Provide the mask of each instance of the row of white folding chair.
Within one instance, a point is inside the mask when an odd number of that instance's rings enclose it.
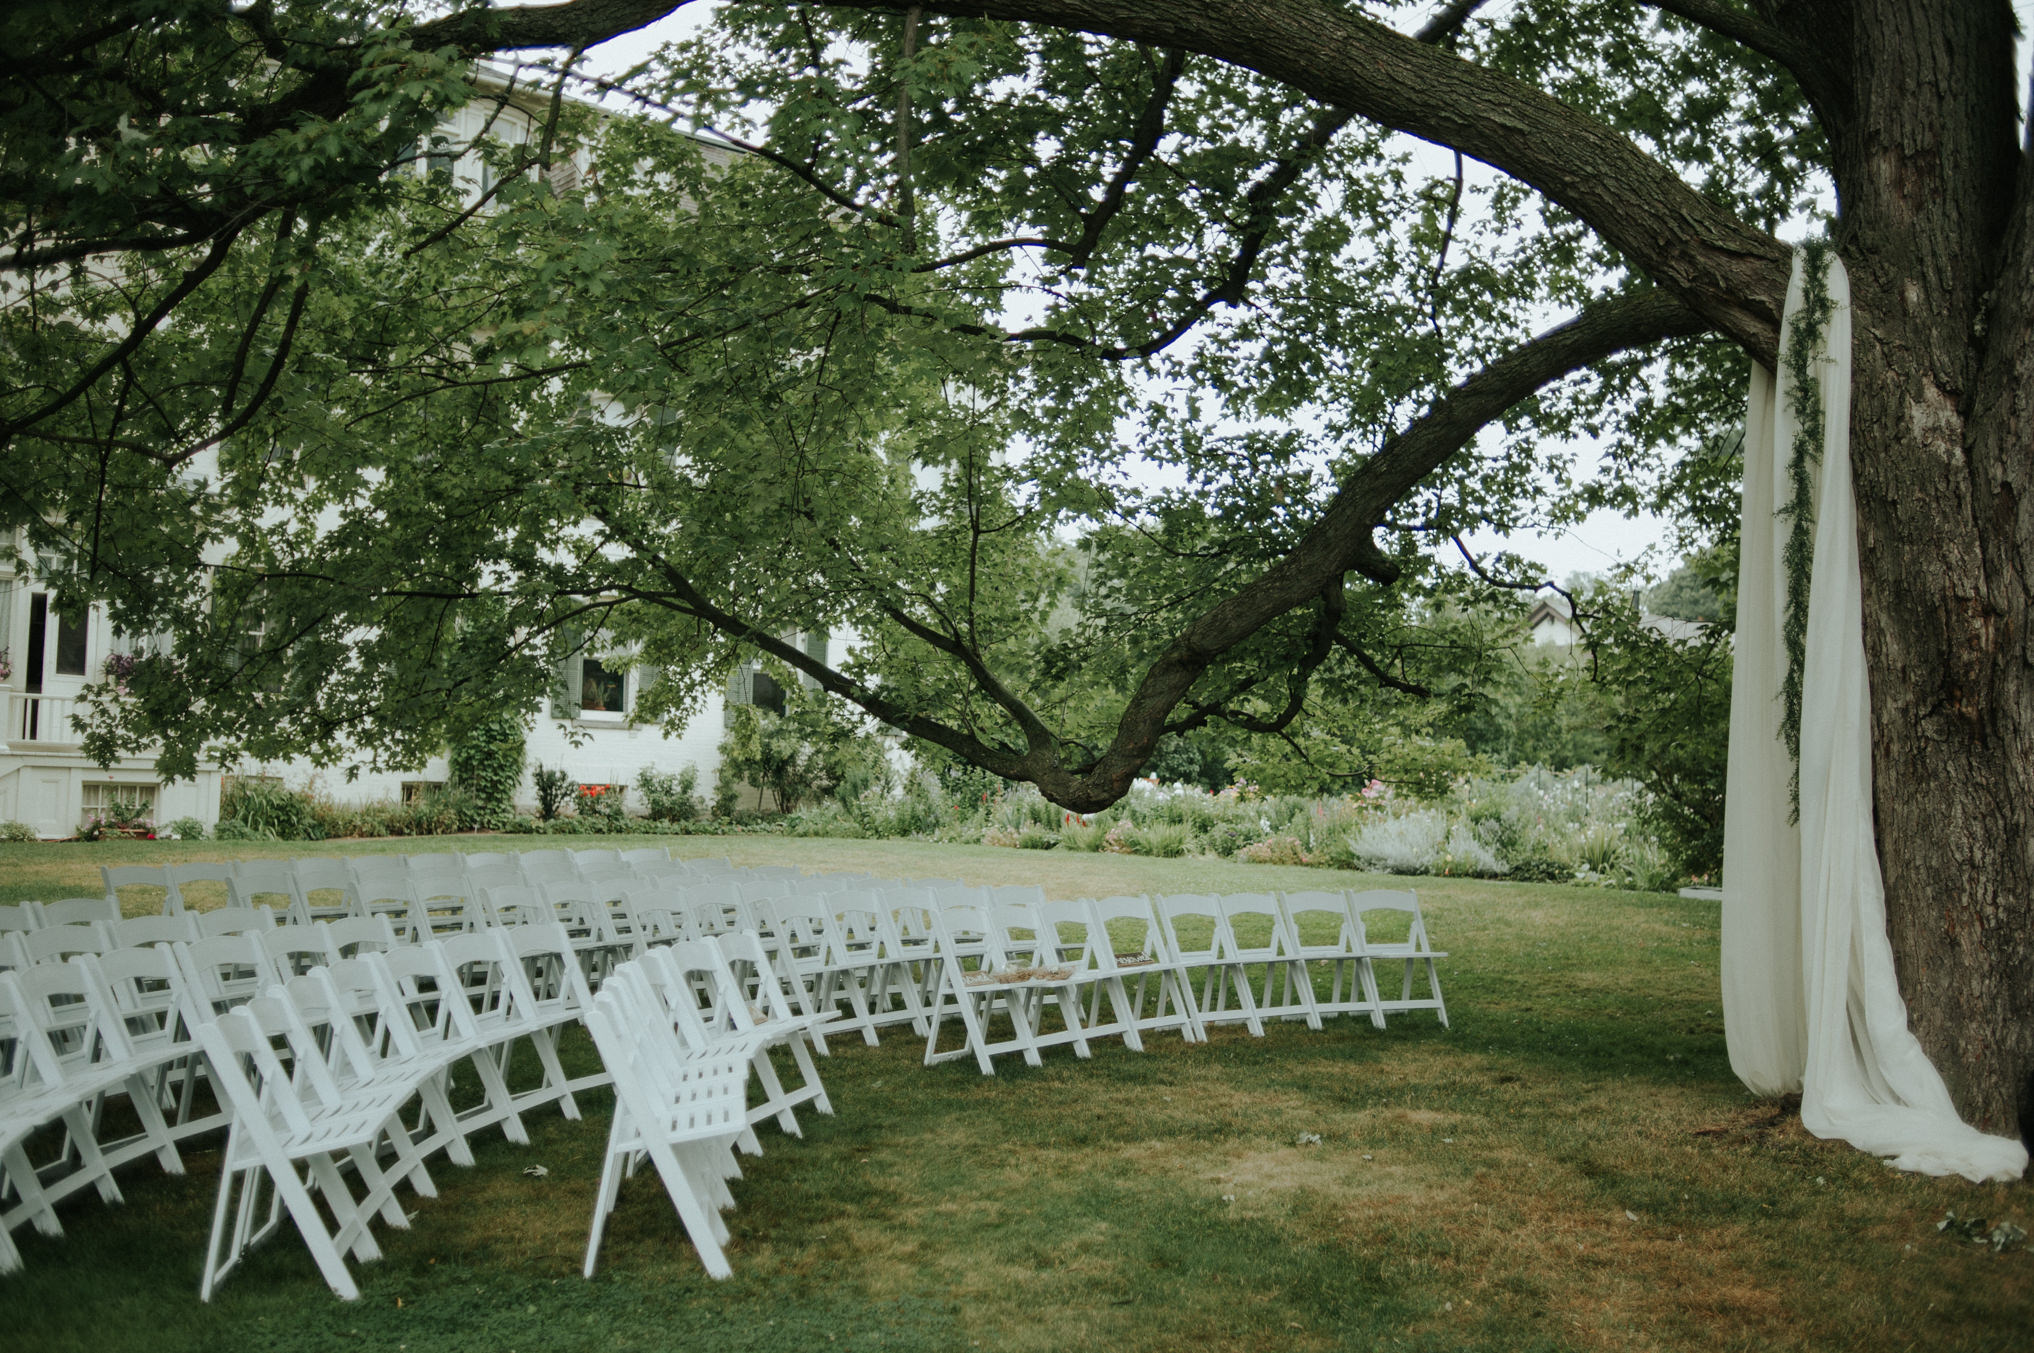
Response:
[[[1321,891],[1278,893],[1279,910],[1286,921],[1294,950],[1304,959],[1330,967],[1331,984],[1327,996],[1313,995],[1319,1014],[1368,1014],[1375,1027],[1384,1028],[1387,1013],[1431,1009],[1446,1028],[1447,1018],[1436,962],[1447,955],[1431,949],[1416,892],[1405,890]],[[1374,972],[1379,962],[1402,965],[1401,994],[1389,1000],[1381,996]],[[1370,925],[1379,914],[1388,914],[1407,929],[1407,939],[1380,942],[1370,936]],[[1415,994],[1415,970],[1424,968],[1426,994]],[[1322,938],[1307,940],[1309,932]],[[1323,938],[1332,930],[1334,939]]]
[[[1180,956],[1202,972],[1200,1007],[1204,1023],[1241,1022],[1260,1034],[1264,1017],[1303,1018],[1316,1028],[1322,1015],[1365,1014],[1380,1028],[1389,1012],[1430,1009],[1447,1025],[1436,962],[1447,955],[1431,949],[1415,892],[1373,889],[1362,893],[1316,891],[1285,894],[1160,895],[1152,901]],[[1364,915],[1375,912],[1402,913],[1410,932],[1408,940],[1381,944],[1369,939]],[[1373,968],[1380,959],[1404,964],[1402,991],[1395,1000],[1381,999]],[[1329,968],[1330,986],[1325,996],[1315,991],[1308,965],[1319,963]],[[1424,968],[1427,994],[1414,994],[1414,969]],[[1196,939],[1192,944],[1179,939],[1182,921],[1189,922]]]
[[[395,1226],[406,1224],[391,1198],[395,1181],[407,1177],[421,1194],[434,1193],[425,1162],[440,1149],[458,1164],[471,1164],[470,1133],[497,1124],[513,1142],[528,1142],[520,1115],[539,1102],[555,1102],[576,1119],[572,1088],[607,1079],[604,1073],[572,1083],[558,1063],[554,1039],[559,1026],[579,1020],[592,1000],[577,976],[569,942],[554,926],[478,932],[339,960],[275,985],[199,1028],[209,1054],[228,1059],[220,1090],[234,1114],[201,1290],[205,1299],[244,1252],[278,1226],[281,1210],[288,1210],[331,1287],[348,1300],[358,1295],[343,1255],[369,1260],[378,1253],[366,1225],[378,1213]],[[502,1070],[512,1046],[525,1039],[537,1047],[545,1083],[520,1095],[509,1088]],[[481,1105],[455,1114],[445,1089],[449,1073],[461,1063],[472,1066],[485,1092]],[[343,1149],[363,1183],[365,1196],[355,1198],[335,1156]],[[301,1167],[323,1195],[333,1222],[329,1226],[298,1174]],[[383,1173],[375,1162],[385,1143],[401,1168]],[[413,1102],[420,1106],[416,1126],[405,1125],[401,1111]],[[273,1057],[279,1038],[289,1044],[290,1066]],[[266,1218],[258,1221],[264,1182],[270,1192]]]
[[[108,899],[101,897],[75,897],[50,902],[30,901],[0,906],[0,933],[22,933],[52,926],[70,924],[85,924],[119,919],[119,911]]]
[[[1368,893],[1241,894],[1102,899],[1109,924],[1124,932],[1145,974],[1137,983],[1137,1025],[1200,1029],[1201,1023],[1240,1022],[1261,1036],[1265,1018],[1301,1019],[1318,1028],[1323,1016],[1361,1013],[1381,1028],[1387,1011],[1432,1009],[1446,1022],[1434,960],[1446,956],[1430,949],[1413,893],[1377,891]],[[729,893],[709,893],[684,912],[640,904],[650,935],[701,934],[754,925],[778,954],[784,982],[808,1011],[846,1007],[846,1030],[860,1030],[872,1042],[876,1028],[908,1019],[923,1033],[923,1001],[911,1002],[912,986],[897,979],[902,971],[928,972],[899,960],[920,958],[929,940],[921,929],[916,951],[902,924],[905,917],[959,905],[1042,903],[1036,889],[981,890],[952,884],[929,890],[882,890],[873,905],[867,894],[831,893],[748,903]],[[1367,944],[1361,914],[1364,909],[1408,911],[1414,934],[1396,947]],[[1393,1001],[1380,1000],[1371,964],[1379,954],[1405,964],[1404,991]],[[846,912],[860,911],[864,930],[880,917],[889,923],[873,944],[855,941]],[[779,947],[779,913],[799,915],[798,932]],[[1206,941],[1180,942],[1178,921],[1196,921]],[[1309,965],[1327,968],[1328,991],[1316,992]],[[1411,987],[1415,970],[1425,968],[1427,993],[1416,998]],[[1184,980],[1189,967],[1200,972],[1199,1001]]]
[[[152,896],[144,896],[139,902],[139,910],[175,913],[188,909],[182,890],[185,885],[201,882],[218,883],[230,891],[235,867],[230,861],[197,861],[165,866],[101,866],[104,894],[113,904],[117,912],[123,910],[120,889],[128,887],[163,890],[159,901]]]
[[[993,1057],[1015,1051],[1030,1065],[1040,1065],[1044,1048],[1069,1043],[1082,1058],[1091,1055],[1090,1040],[1118,1036],[1133,1050],[1143,1048],[1137,1017],[1104,927],[1089,904],[948,900],[931,916],[939,969],[926,1040],[925,1064],[972,1056],[983,1074],[993,1074]],[[949,1015],[957,1016],[964,1032],[961,1047],[941,1049],[941,1028]],[[1182,1015],[1174,1024],[1189,1041],[1198,1036],[1196,1025]],[[1008,1021],[1009,1033],[1001,1036],[998,1015]],[[1057,1029],[1047,1024],[1047,1013],[1057,1013]],[[1065,933],[1066,926],[1079,926],[1079,937]],[[1174,977],[1175,1010],[1179,985]]]
[[[203,881],[222,884],[232,905],[251,905],[253,897],[266,894],[301,902],[301,894],[346,886],[336,871],[352,872],[449,870],[464,872],[507,861],[521,865],[526,856],[534,867],[545,859],[561,857],[571,862],[575,871],[594,865],[669,865],[669,851],[655,847],[628,851],[434,852],[406,856],[308,857],[294,860],[204,861],[165,866],[106,866],[101,869],[105,896],[113,901],[117,916],[122,888],[137,887],[162,890],[162,898],[146,897],[147,908],[173,914],[188,909],[183,885]],[[303,904],[292,909],[296,920],[331,919],[328,902],[326,915],[320,916]]]
[[[0,934],[0,969],[17,969],[88,953],[105,953],[118,949],[179,940],[193,940],[219,934],[265,932],[275,928],[274,916],[267,909],[221,908],[210,911],[144,916],[83,924],[54,925],[31,931]]]
[[[168,948],[129,948],[0,974],[0,1159],[0,1272],[20,1264],[10,1231],[29,1220],[46,1235],[62,1234],[54,1204],[90,1186],[108,1203],[122,1200],[114,1170],[150,1154],[172,1174],[184,1171],[175,1142],[218,1126],[222,1117],[196,1113],[191,1093],[197,1052],[177,964]],[[124,1096],[139,1127],[124,1138],[106,1138],[105,1100]],[[31,1158],[31,1138],[44,1126],[54,1129],[54,1149]]]
[[[606,1221],[615,1204],[621,1182],[646,1159],[651,1162],[708,1274],[719,1280],[733,1275],[723,1249],[729,1234],[720,1213],[735,1201],[725,1181],[741,1174],[733,1153],[737,1142],[754,1140],[745,1107],[751,1065],[763,1042],[753,1031],[710,1030],[692,1003],[693,985],[677,968],[679,956],[664,951],[619,965],[596,997],[586,1022],[615,1083],[615,1107],[591,1224],[583,1273],[592,1277]],[[717,984],[720,1006],[731,1009],[741,998],[730,977]],[[688,941],[675,946],[688,960],[703,961],[702,949],[719,954],[711,945]]]

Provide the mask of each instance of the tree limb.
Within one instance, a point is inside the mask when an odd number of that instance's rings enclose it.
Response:
[[[1196,52],[1245,67],[1384,126],[1461,151],[1524,182],[1569,211],[1759,361],[1773,365],[1791,255],[1785,244],[1709,200],[1623,135],[1520,80],[1479,66],[1320,0],[1206,0],[1189,6],[1148,0],[974,0],[928,7],[950,13],[1041,23]],[[842,0],[843,7],[897,9],[896,0]]]

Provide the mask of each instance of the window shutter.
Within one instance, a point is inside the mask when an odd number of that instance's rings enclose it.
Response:
[[[628,673],[627,700],[627,708],[632,716],[643,695],[651,690],[660,678],[662,670],[654,665],[640,664],[631,668]]]
[[[545,176],[554,196],[565,197],[577,191],[581,181],[581,172],[575,156],[562,153],[549,167]]]
[[[724,718],[731,719],[732,711],[737,707],[753,703],[754,682],[756,667],[751,661],[738,664],[730,677],[724,701]]]
[[[581,713],[581,668],[583,653],[583,633],[577,627],[568,627],[560,631],[565,653],[555,667],[552,694],[552,709],[554,717],[562,719],[577,719]]]

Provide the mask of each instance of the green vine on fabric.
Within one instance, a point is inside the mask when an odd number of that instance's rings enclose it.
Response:
[[[1789,380],[1788,403],[1795,425],[1788,463],[1789,499],[1777,513],[1791,524],[1780,556],[1786,587],[1782,634],[1787,663],[1783,689],[1782,737],[1794,766],[1790,780],[1791,820],[1799,822],[1800,744],[1806,635],[1814,548],[1814,474],[1820,462],[1825,432],[1825,406],[1817,362],[1824,346],[1834,305],[1827,284],[1831,246],[1828,240],[1811,240],[1801,245],[1804,278],[1801,309],[1793,316],[1782,358]]]

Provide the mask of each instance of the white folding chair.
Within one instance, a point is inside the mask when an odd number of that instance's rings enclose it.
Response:
[[[470,877],[454,864],[420,868],[413,859],[408,877],[409,896],[411,901],[410,931],[420,941],[462,933],[485,924],[483,908],[478,902]]]
[[[1368,949],[1373,965],[1403,964],[1399,996],[1380,1000],[1381,1012],[1433,1009],[1444,1029],[1449,1024],[1436,964],[1448,954],[1432,948],[1415,891],[1372,890],[1354,894],[1349,901],[1353,912],[1364,925]],[[1415,995],[1415,972],[1424,969],[1427,994]],[[1382,942],[1370,936],[1380,927],[1390,937]],[[1395,931],[1402,927],[1406,938],[1398,940]],[[1370,919],[1373,913],[1380,918],[1376,923]]]
[[[501,1011],[527,1010],[533,1003],[526,997],[518,1003],[502,982],[499,967],[506,961],[497,931],[480,934],[477,945],[464,936],[394,950],[365,960],[388,975],[393,992],[409,1019],[413,1035],[424,1056],[437,1060],[440,1085],[447,1084],[454,1067],[463,1062],[472,1066],[484,1093],[482,1104],[441,1125],[441,1131],[459,1137],[499,1124],[509,1140],[522,1145],[528,1141],[517,1103],[506,1082],[501,1064],[509,1044],[521,1031],[521,1020],[497,1021],[484,1032],[476,1015],[487,1008],[486,1002],[466,989],[465,980],[486,982],[503,997]],[[446,945],[458,945],[459,963],[448,961]],[[462,975],[459,968],[479,964],[485,971]]]
[[[537,1087],[517,1092],[514,1101],[521,1112],[556,1101],[565,1118],[577,1121],[581,1115],[575,1097],[578,1092],[608,1085],[606,1071],[599,1070],[574,1077],[567,1074],[559,1052],[560,1031],[582,1021],[593,997],[578,959],[578,951],[563,927],[554,921],[505,927],[499,932],[521,966],[530,992],[535,1025],[527,1040],[538,1058],[544,1078]]]
[[[196,1087],[203,1078],[203,1063],[192,1023],[195,1006],[172,947],[160,944],[146,947],[127,947],[73,960],[85,969],[95,988],[105,996],[107,1013],[119,1021],[130,1053],[140,1064],[163,1112],[170,1115],[170,1132],[178,1142],[225,1124],[224,1109],[208,1115],[196,1116]]]
[[[1246,966],[1230,957],[1220,903],[1213,894],[1165,894],[1152,898],[1155,916],[1169,952],[1185,971],[1200,971],[1200,989],[1193,996],[1195,1010],[1204,1033],[1209,1025],[1242,1022],[1253,1036],[1263,1036],[1263,1027]]]
[[[326,1068],[321,1052],[287,1000],[263,995],[197,1028],[198,1035],[232,1116],[200,1289],[204,1301],[251,1247],[276,1230],[286,1209],[328,1284],[344,1300],[358,1299],[359,1291],[346,1267],[346,1253],[364,1262],[381,1257],[368,1227],[375,1215],[400,1228],[408,1225],[393,1197],[396,1179],[379,1166],[376,1148],[408,1097],[400,1084],[374,1084],[343,1093]],[[338,1164],[344,1154],[362,1181],[362,1193],[355,1196]],[[316,1188],[334,1217],[329,1226],[310,1189]]]
[[[403,943],[387,916],[346,916],[318,923],[327,945],[331,961],[372,953],[385,953]]]
[[[49,902],[35,903],[39,928],[67,925],[86,925],[120,920],[121,916],[118,906],[109,898],[75,897]]]
[[[463,1058],[476,1055],[476,1045],[443,1037],[428,995],[422,1017],[430,1029],[419,1031],[419,1015],[404,998],[402,985],[382,953],[334,961],[288,980],[283,984],[301,1010],[316,1002],[336,1029],[328,1039],[335,1076],[343,1080],[364,1079],[396,1086],[420,1104],[416,1125],[410,1128],[398,1117],[387,1127],[392,1137],[399,1132],[418,1161],[441,1150],[457,1166],[474,1164],[464,1126],[446,1094],[450,1070]],[[420,1167],[415,1181],[420,1193],[434,1191],[427,1174]]]
[[[563,850],[537,850],[523,853],[516,858],[527,884],[539,888],[548,883],[576,880],[579,876],[577,865],[571,852]]]
[[[414,913],[416,906],[405,861],[398,857],[380,857],[348,861],[352,915],[385,917],[395,929],[399,939],[409,943],[418,940]]]
[[[1092,900],[1089,905],[1096,925],[1106,939],[1106,961],[1121,974],[1130,1004],[1132,1021],[1141,1032],[1156,1032],[1177,1029],[1186,1042],[1207,1040],[1194,1001],[1187,963],[1172,950],[1148,896],[1118,896]]]
[[[118,915],[172,912],[180,909],[166,870],[159,866],[101,866],[104,894],[113,908],[112,915],[103,919],[117,919]]]
[[[762,1087],[762,1099],[748,1108],[751,1126],[773,1116],[780,1129],[791,1135],[802,1135],[792,1110],[810,1101],[821,1114],[834,1113],[813,1060],[813,1028],[830,1017],[800,1016],[791,1006],[775,976],[772,963],[754,932],[728,932],[704,942],[716,947],[741,999],[738,1006],[731,1005],[727,1015],[734,1026],[746,1028],[763,1038],[750,1062]],[[786,1089],[770,1057],[771,1048],[787,1047],[800,1078],[798,1085]]]
[[[258,936],[247,934],[227,934],[171,945],[193,1001],[192,1018],[204,1022],[260,994],[279,979]]]
[[[733,1273],[722,1248],[728,1233],[718,1211],[731,1203],[724,1179],[738,1173],[731,1147],[748,1127],[744,1107],[749,1067],[739,1047],[719,1046],[688,1047],[681,1043],[667,1012],[657,1010],[624,979],[605,988],[587,1014],[588,1027],[615,1083],[616,1100],[583,1272],[592,1277],[605,1222],[615,1203],[622,1180],[644,1156],[652,1162],[709,1276],[727,1278]]]
[[[0,1210],[0,1229],[10,1229],[32,1214],[49,1235],[56,1219],[49,1209],[72,1193],[91,1186],[108,1204],[123,1201],[112,1172],[131,1161],[153,1154],[165,1172],[183,1174],[183,1165],[157,1097],[159,1063],[130,1046],[125,1023],[91,969],[81,962],[43,963],[6,976],[16,1017],[12,1034],[36,1065],[36,1079],[45,1086],[61,1086],[64,1139],[52,1160],[29,1162],[24,1150],[6,1172],[8,1186],[23,1202],[13,1215]],[[127,1137],[103,1140],[105,1098],[124,1094],[139,1126]]]
[[[304,925],[319,921],[336,921],[357,915],[352,876],[347,860],[337,857],[307,857],[289,861],[298,902],[293,921]]]
[[[276,929],[275,915],[268,907],[237,907],[229,906],[207,911],[187,911],[200,939],[223,934],[260,934]]]
[[[174,898],[176,910],[195,910],[202,903],[207,910],[229,901],[235,866],[229,861],[196,861],[168,866],[165,871],[170,892]],[[190,894],[189,885],[217,884],[216,888],[199,888],[197,901]],[[218,902],[209,900],[216,894]]]
[[[41,924],[37,904],[32,901],[18,904],[0,905],[0,933],[19,933],[38,928]]]
[[[1041,1048],[1071,1042],[1082,1055],[1088,1054],[1079,1013],[1079,985],[1072,965],[1051,965],[1041,960],[1037,910],[1029,905],[955,902],[943,906],[933,919],[938,943],[940,977],[936,997],[929,1012],[925,1064],[972,1056],[983,1075],[994,1075],[993,1058],[1015,1051],[1031,1066],[1042,1065]],[[958,1049],[939,1047],[942,1027],[949,1012],[960,1019],[966,1042]],[[1066,1023],[1059,1031],[1042,1030],[1039,1023],[1048,999],[1057,1004]],[[1010,1034],[998,1037],[998,1014],[1008,1019]]]
[[[258,934],[257,938],[275,976],[284,981],[331,962],[337,956],[333,953],[329,936],[324,923],[310,925],[286,924]]]
[[[1259,1018],[1303,1019],[1312,1030],[1322,1027],[1305,961],[1301,958],[1276,896],[1267,893],[1218,895],[1216,899],[1221,911],[1224,960],[1261,973],[1261,984],[1256,993],[1256,1008]]]
[[[162,943],[187,942],[200,938],[194,914],[190,913],[135,916],[98,924],[108,943],[105,951],[119,948],[146,947]]]
[[[76,955],[99,953],[120,945],[108,932],[105,923],[52,925],[33,931],[19,933],[13,937],[23,958],[24,967],[32,967],[54,962],[61,963]]]
[[[296,863],[284,860],[250,860],[236,863],[228,888],[228,906],[232,908],[263,908],[271,911],[275,919],[285,923],[310,920],[298,887]]]
[[[1323,1016],[1366,1013],[1375,1027],[1384,1028],[1385,1022],[1362,922],[1352,905],[1350,895],[1342,891],[1310,890],[1278,895],[1299,954],[1308,964],[1328,967],[1330,979],[1329,994],[1314,993],[1316,1010]]]

